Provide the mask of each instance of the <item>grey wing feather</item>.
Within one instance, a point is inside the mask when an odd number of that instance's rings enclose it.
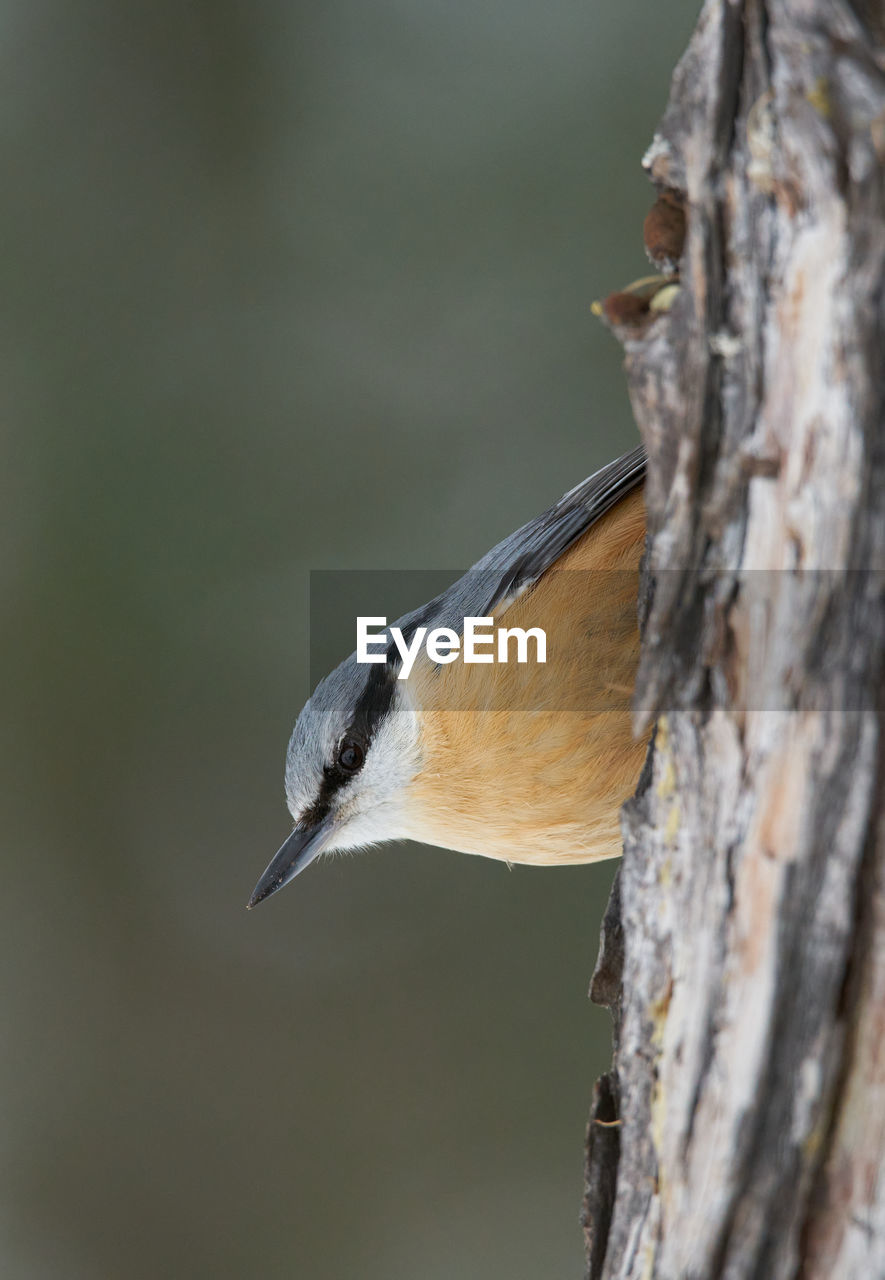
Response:
[[[590,527],[643,480],[646,468],[646,452],[641,444],[592,475],[566,494],[554,505],[500,542],[474,565],[471,570],[433,601],[399,620],[399,624],[405,633],[418,626],[447,626],[461,632],[464,616],[486,616],[527,589]]]
[[[553,506],[502,541],[477,563],[470,572],[501,573],[500,581],[493,588],[488,604],[489,609],[516,596],[532,584],[591,526],[643,480],[646,467],[645,448],[640,445],[595,473],[566,494]]]

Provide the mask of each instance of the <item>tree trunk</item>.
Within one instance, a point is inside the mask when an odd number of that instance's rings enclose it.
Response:
[[[885,1276],[885,719],[880,689],[885,641],[885,289],[885,10],[873,0],[708,0],[673,81],[669,106],[644,162],[669,211],[684,208],[688,229],[668,307],[608,300],[606,315],[625,343],[632,404],[649,453],[643,647],[635,704],[638,723],[658,722],[639,790],[624,812],[624,854],[590,994],[614,1011],[615,1054],[612,1072],[598,1083],[588,1135],[585,1218],[589,1277],[870,1280]],[[662,250],[647,223],[646,240],[659,263],[680,256],[678,237]]]

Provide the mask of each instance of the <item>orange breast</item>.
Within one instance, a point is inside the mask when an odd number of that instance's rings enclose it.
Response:
[[[632,737],[629,706],[638,658],[636,612],[638,569],[646,528],[640,491],[625,498],[566,552],[535,586],[494,619],[497,627],[541,627],[547,634],[547,663],[534,662],[534,644],[529,645],[530,662],[472,666],[460,660],[439,668],[423,659],[409,677],[422,715],[423,769],[410,788],[409,836],[425,842],[515,862],[535,863],[586,862],[619,854],[618,809],[636,785],[646,746]]]

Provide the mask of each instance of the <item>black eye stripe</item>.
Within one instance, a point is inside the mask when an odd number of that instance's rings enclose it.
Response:
[[[379,724],[389,710],[396,683],[396,674],[388,663],[370,666],[363,691],[355,707],[350,725],[345,736],[354,739],[364,745],[370,743]]]
[[[386,664],[371,667],[364,689],[355,707],[350,724],[341,739],[330,760],[324,767],[319,793],[310,813],[311,821],[318,822],[329,813],[335,794],[346,786],[359,772],[365,760],[375,731],[389,709],[395,691],[396,673]],[[356,746],[363,755],[356,767],[348,768],[340,760],[340,754],[345,744]]]

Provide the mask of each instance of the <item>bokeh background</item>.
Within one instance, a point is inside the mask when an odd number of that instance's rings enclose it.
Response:
[[[2,229],[2,813],[4,909],[0,941],[0,1273],[16,1280],[173,1277],[426,1280],[579,1277],[582,1138],[593,1079],[609,1061],[609,1020],[585,998],[612,867],[533,871],[413,846],[324,862],[254,914],[243,911],[251,886],[289,828],[281,790],[285,743],[307,688],[309,570],[466,567],[490,545],[635,440],[615,343],[590,313],[591,300],[646,272],[640,224],[652,197],[639,165],[697,10],[696,0],[387,0],[7,1],[0,6]]]

